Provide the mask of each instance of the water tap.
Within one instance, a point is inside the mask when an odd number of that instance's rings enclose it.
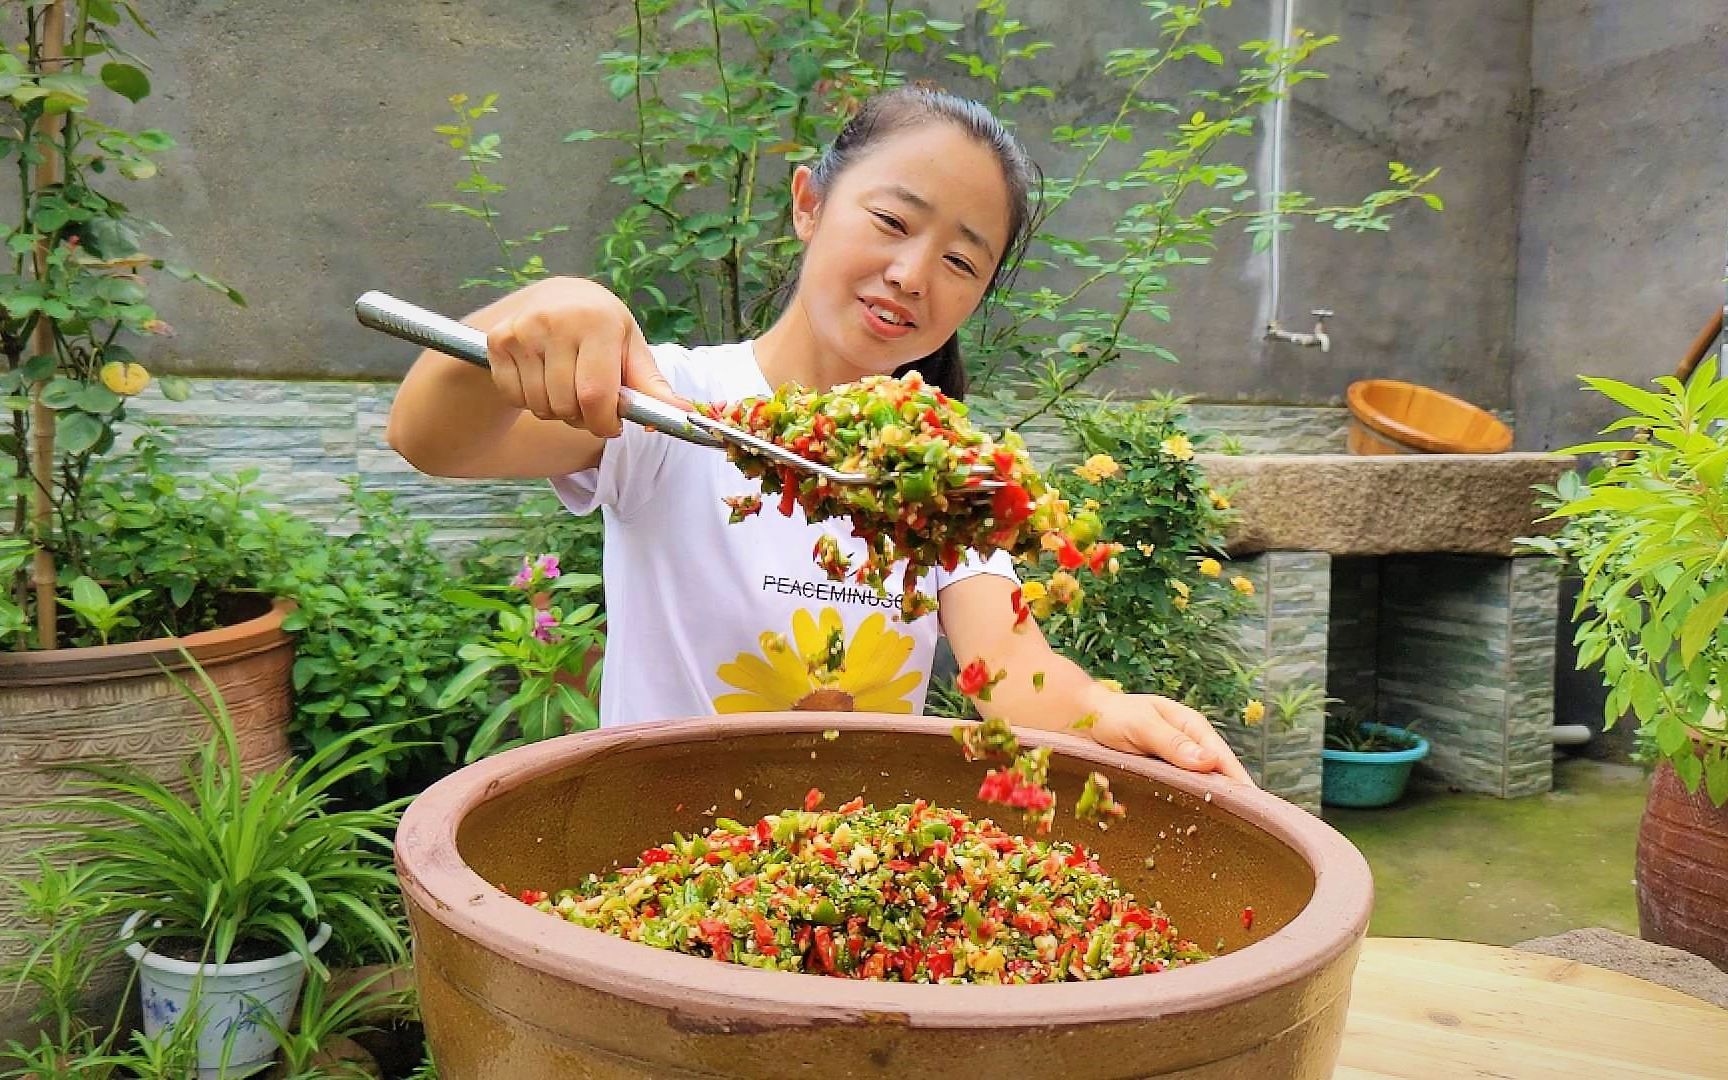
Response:
[[[1268,324],[1265,337],[1269,339],[1285,341],[1304,347],[1318,346],[1323,352],[1329,352],[1330,338],[1326,331],[1326,320],[1335,315],[1332,309],[1316,308],[1309,313],[1316,319],[1312,332],[1295,332],[1283,330],[1278,320],[1275,319]]]

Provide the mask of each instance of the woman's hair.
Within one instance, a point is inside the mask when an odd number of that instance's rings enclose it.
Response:
[[[994,153],[1007,185],[1009,196],[1009,225],[1007,245],[985,289],[986,297],[1017,271],[1025,246],[1033,191],[1041,185],[1041,174],[1020,143],[983,105],[941,91],[919,87],[901,87],[868,98],[842,129],[813,168],[811,182],[819,195],[827,193],[841,174],[876,143],[899,132],[934,122],[948,122]],[[957,332],[933,353],[898,369],[896,376],[917,370],[923,378],[956,399],[963,398],[966,390],[965,368]]]

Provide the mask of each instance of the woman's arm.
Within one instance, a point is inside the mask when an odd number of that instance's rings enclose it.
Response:
[[[992,672],[1004,670],[1004,677],[977,706],[986,717],[998,716],[1015,726],[1071,731],[1078,725],[1102,745],[1130,753],[1151,754],[1193,771],[1217,771],[1242,782],[1253,783],[1247,772],[1202,714],[1187,706],[1160,696],[1119,693],[1093,680],[1078,665],[1055,652],[1031,619],[1015,629],[1012,602],[1015,582],[993,574],[978,574],[945,587],[939,595],[939,618],[960,665],[981,658]]]

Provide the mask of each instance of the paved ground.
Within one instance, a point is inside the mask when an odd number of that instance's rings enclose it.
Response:
[[[1648,785],[1642,768],[1573,758],[1557,763],[1554,792],[1510,801],[1416,785],[1397,806],[1376,810],[1325,809],[1325,818],[1362,849],[1375,872],[1376,902],[1370,933],[1379,935],[1437,937],[1505,945],[1588,926],[1638,934],[1632,879],[1637,828]]]

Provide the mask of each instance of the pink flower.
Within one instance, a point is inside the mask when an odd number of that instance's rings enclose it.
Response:
[[[543,582],[553,580],[560,576],[559,557],[556,553],[547,553],[531,558],[525,556],[521,568],[511,582],[512,587],[526,591],[532,591],[534,587]]]
[[[532,585],[535,575],[535,569],[531,561],[525,557],[521,568],[511,582],[512,587],[525,590]]]
[[[539,610],[535,612],[534,625],[532,632],[534,637],[543,642],[551,642],[554,636],[553,631],[559,626],[559,620],[553,613],[547,610]]]

